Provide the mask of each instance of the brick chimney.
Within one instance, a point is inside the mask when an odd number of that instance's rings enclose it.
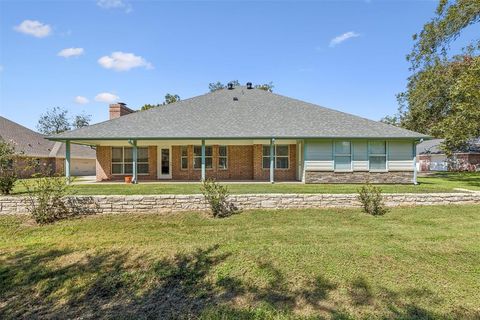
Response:
[[[135,112],[135,111],[127,107],[125,103],[119,102],[118,103],[112,104],[109,105],[109,117],[110,121],[112,119],[118,118],[125,115]]]

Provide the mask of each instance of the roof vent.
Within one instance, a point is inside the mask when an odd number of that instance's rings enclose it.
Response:
[[[248,82],[246,83],[247,89],[253,89],[253,86],[251,82]]]
[[[233,101],[238,101],[239,100],[238,97],[233,97]]]
[[[232,88],[234,87],[232,82],[229,82],[227,85],[227,89],[230,90],[234,89]]]

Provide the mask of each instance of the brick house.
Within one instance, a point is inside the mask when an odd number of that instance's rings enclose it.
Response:
[[[429,138],[421,134],[254,88],[249,82],[246,86],[233,87],[229,84],[228,88],[145,111],[133,111],[122,103],[110,105],[110,120],[48,138],[52,140],[66,142],[67,147],[76,143],[96,145],[96,181],[122,180],[126,176],[132,176],[134,181],[149,180],[195,181],[207,178],[229,181],[302,181],[306,183],[361,183],[367,181],[374,183],[415,183],[415,145],[419,140]]]
[[[53,142],[46,139],[44,135],[31,130],[12,121],[0,116],[0,139],[13,145],[16,151],[20,155],[14,159],[11,165],[19,177],[27,178],[38,172],[64,174],[65,150],[65,144],[61,142]],[[76,176],[95,175],[95,150],[87,146],[76,145],[72,147],[71,159],[72,163],[71,173]]]
[[[441,144],[445,139],[432,139],[434,140],[425,141],[417,145],[417,167],[420,172],[441,171],[480,171],[480,139],[476,139],[470,142],[465,149],[454,153],[452,157],[448,158],[444,151],[441,148]]]

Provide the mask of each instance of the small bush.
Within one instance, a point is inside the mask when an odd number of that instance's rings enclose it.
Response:
[[[27,208],[35,221],[40,224],[47,224],[69,216],[68,200],[65,197],[67,189],[66,178],[60,177],[40,177],[28,181],[24,183],[27,190],[28,198]]]
[[[12,190],[16,181],[17,181],[17,176],[13,168],[14,159],[17,155],[13,145],[9,143],[4,141],[0,141],[0,192],[4,195],[8,195]]]
[[[232,203],[227,200],[229,195],[228,188],[219,184],[213,179],[208,179],[203,182],[201,189],[202,193],[209,204],[213,217],[218,218],[226,217],[236,213],[240,210]]]
[[[358,199],[361,203],[364,211],[365,212],[374,216],[383,215],[388,212],[388,210],[384,203],[380,188],[367,183],[358,190]]]
[[[8,195],[12,191],[16,181],[17,181],[17,175],[12,171],[14,170],[1,170],[0,175],[0,192],[4,195]]]

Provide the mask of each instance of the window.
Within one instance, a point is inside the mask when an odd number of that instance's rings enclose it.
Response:
[[[226,170],[228,167],[228,161],[227,146],[219,146],[218,168],[221,169]]]
[[[278,169],[289,169],[289,145],[275,145],[274,148],[275,156],[274,154],[275,168]],[[262,169],[270,169],[270,145],[265,145],[263,146]]]
[[[133,147],[112,147],[112,174],[116,175],[127,174],[133,174]],[[137,147],[137,170],[138,174],[148,174],[149,170],[148,157],[148,147]]]
[[[384,141],[369,141],[369,169],[373,171],[384,171],[387,169],[386,162],[386,142]]]
[[[182,146],[181,149],[181,169],[184,170],[188,169],[188,147],[186,146]]]
[[[334,146],[334,169],[336,170],[343,171],[347,171],[352,170],[351,161],[351,142],[349,141],[335,141]]]
[[[201,151],[202,147],[200,146],[194,146],[194,152],[193,165],[194,169],[201,169]],[[211,169],[212,167],[212,146],[205,146],[205,168],[207,169]]]

